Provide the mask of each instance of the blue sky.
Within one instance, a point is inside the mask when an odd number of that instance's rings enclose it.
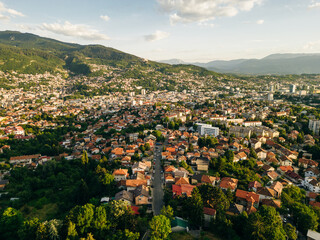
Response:
[[[260,58],[275,53],[320,53],[320,0],[53,0],[0,0],[0,30],[17,30],[23,32],[29,32],[63,41],[90,44],[96,43],[111,47],[142,57],[154,60],[160,60],[176,58],[191,62],[203,62],[220,59],[253,58]]]

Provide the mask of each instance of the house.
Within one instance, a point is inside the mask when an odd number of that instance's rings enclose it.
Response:
[[[283,187],[282,183],[281,183],[278,181],[275,182],[269,187],[274,190],[276,194],[275,197],[280,198],[281,196],[282,191]]]
[[[226,214],[232,216],[236,216],[242,213],[245,209],[245,207],[244,206],[239,204],[238,204],[235,203],[231,204],[229,208],[226,212]]]
[[[147,186],[147,180],[133,179],[129,179],[125,180],[125,186],[127,189],[127,191],[132,191],[136,189],[138,187],[142,185]]]
[[[250,139],[251,146],[254,150],[255,149],[261,148],[261,142],[255,139]]]
[[[124,153],[124,149],[122,148],[116,148],[112,150],[111,153],[111,157],[114,158],[120,158]]]
[[[128,175],[128,169],[120,169],[122,168],[114,170],[113,174],[114,178],[115,181],[117,182],[122,180],[126,180]]]
[[[219,177],[215,177],[206,175],[202,175],[201,179],[201,183],[208,184],[214,186],[220,182],[220,178]]]
[[[245,152],[241,152],[237,153],[234,157],[233,162],[237,162],[242,160],[246,160],[247,158],[247,156]]]
[[[312,192],[307,192],[307,196],[310,200],[311,201],[315,201],[317,197],[319,194]]]
[[[180,177],[182,178],[176,178],[175,181],[175,185],[178,185],[189,184],[189,179],[184,177]]]
[[[243,190],[237,189],[236,194],[236,203],[240,204],[246,207],[255,206],[253,207],[258,208],[259,204],[259,195],[253,192],[248,192]]]
[[[316,168],[310,168],[306,169],[305,173],[305,177],[318,177],[320,173],[320,171]]]
[[[121,191],[117,193],[116,192],[115,199],[116,200],[118,201],[121,200],[128,203],[130,205],[132,205],[133,201],[133,194],[131,192],[124,190]]]
[[[261,183],[257,181],[254,181],[249,183],[248,188],[250,190],[254,190],[252,191],[256,192],[258,187],[262,187],[262,184]]]
[[[302,181],[302,185],[306,187],[309,191],[317,193],[320,193],[320,182],[318,182],[317,178],[313,177],[306,177],[304,181]]]
[[[10,157],[10,164],[16,164],[20,163],[25,164],[31,164],[33,160],[34,161],[38,160],[41,155],[40,154],[37,154],[33,155],[27,155],[14,157]]]
[[[288,171],[292,171],[293,173],[294,170],[292,166],[280,166],[277,171],[281,174],[284,174]]]
[[[204,218],[205,226],[209,226],[209,225],[213,220],[214,218],[215,220],[216,214],[216,210],[212,208],[204,207],[203,210]]]
[[[298,161],[298,165],[304,167],[302,168],[314,167],[318,167],[318,163],[310,159],[302,158],[301,157]]]
[[[309,229],[307,233],[307,240],[319,240],[320,238],[320,233],[319,233],[315,231],[313,231]]]
[[[188,221],[185,220],[181,218],[177,217],[175,217],[171,222],[171,231],[173,232],[177,232],[188,231],[189,229]]]
[[[238,179],[236,179],[228,177],[224,177],[223,179],[222,177],[220,184],[220,188],[224,190],[230,189],[233,193],[237,187],[238,181]]]
[[[303,180],[301,176],[296,173],[292,171],[287,171],[285,174],[286,177],[290,180],[295,183],[298,183],[302,181]]]
[[[275,190],[272,189],[268,187],[258,187],[257,191],[257,195],[258,193],[260,197],[260,201],[262,201],[264,199],[273,199],[276,195],[276,194]]]
[[[276,208],[280,208],[281,206],[281,200],[279,199],[264,199],[261,201],[261,205],[263,205],[270,206]]]
[[[133,193],[135,201],[135,205],[143,205],[150,204],[149,199],[149,193],[147,189],[147,188],[142,185],[140,186],[133,191]]]
[[[203,171],[208,172],[209,164],[209,160],[207,159],[199,158],[196,160],[197,170],[198,171]]]
[[[292,160],[286,156],[284,155],[282,155],[279,160],[280,160],[280,165],[283,166],[292,166]]]
[[[268,171],[266,175],[272,180],[274,180],[278,178],[280,176],[274,171]]]
[[[265,160],[267,156],[267,152],[263,149],[261,148],[259,148],[255,150],[258,158],[260,160]]]
[[[148,170],[150,168],[143,162],[136,162],[132,167],[132,173],[135,174],[137,172],[143,172]]]
[[[173,196],[186,196],[190,197],[192,193],[192,191],[196,186],[188,184],[178,185],[174,185],[176,184],[172,185],[172,190]]]

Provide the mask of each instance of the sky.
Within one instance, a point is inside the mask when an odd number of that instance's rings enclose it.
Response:
[[[44,37],[48,37],[63,41],[84,44],[99,44],[110,47],[151,60],[164,60],[176,58],[189,62],[206,62],[214,60],[227,60],[243,58],[262,58],[270,54],[279,53],[320,53],[320,0],[53,0],[0,0],[0,30],[12,30],[33,33]]]

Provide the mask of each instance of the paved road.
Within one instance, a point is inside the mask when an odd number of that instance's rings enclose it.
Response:
[[[163,197],[164,195],[162,185],[162,181],[161,176],[164,174],[161,174],[161,155],[162,145],[160,145],[155,148],[157,148],[154,153],[155,159],[155,163],[154,168],[155,172],[153,175],[154,178],[153,183],[153,209],[154,215],[159,215],[163,205]]]

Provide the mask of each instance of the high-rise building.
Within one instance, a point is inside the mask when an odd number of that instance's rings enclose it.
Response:
[[[270,101],[273,101],[274,100],[274,96],[273,93],[269,93],[267,98],[269,102]]]
[[[290,93],[295,93],[296,89],[296,85],[292,84],[290,86]]]
[[[273,92],[274,90],[274,85],[272,85],[274,84],[270,85],[270,92]]]
[[[219,134],[219,128],[215,127],[211,127],[213,126],[209,124],[200,123],[196,124],[198,125],[197,130],[200,134],[201,135],[205,135],[218,136]]]
[[[314,134],[319,135],[320,125],[320,120],[309,120],[309,128]]]
[[[146,94],[146,90],[144,89],[141,90],[141,95],[145,95]]]

